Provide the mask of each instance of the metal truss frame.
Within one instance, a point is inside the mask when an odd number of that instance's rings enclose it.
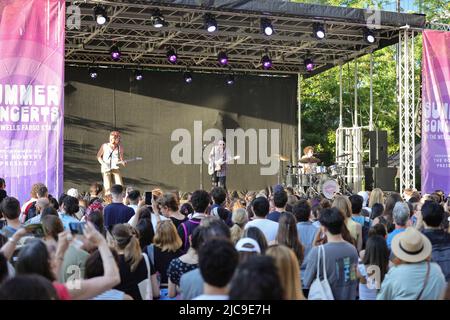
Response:
[[[172,70],[197,70],[209,72],[230,72],[229,68],[220,66],[217,62],[217,53],[225,50],[230,58],[230,67],[233,72],[291,75],[301,74],[308,77],[371,52],[380,48],[380,41],[389,42],[397,39],[398,28],[385,25],[378,26],[376,43],[369,44],[363,40],[363,32],[367,24],[330,20],[325,21],[315,18],[301,17],[276,14],[264,14],[198,7],[188,8],[159,3],[148,4],[132,0],[114,1],[85,0],[81,1],[67,1],[67,4],[77,4],[81,12],[81,28],[66,29],[65,60],[67,65],[86,66],[94,64],[112,67],[142,68]],[[108,11],[109,21],[103,26],[98,26],[93,17],[93,7],[99,3],[104,4]],[[153,9],[159,9],[168,23],[167,27],[156,29],[149,23]],[[219,31],[211,34],[204,30],[204,13],[214,14],[219,26]],[[275,34],[269,37],[261,33],[260,22],[261,17],[269,18],[274,26]],[[317,22],[325,23],[327,37],[323,40],[316,40],[312,35],[313,25]],[[114,43],[122,51],[122,59],[116,63],[110,59],[109,49]],[[261,66],[261,57],[267,50],[273,61],[273,68],[265,71]],[[167,61],[166,53],[169,48],[175,49],[179,57],[179,62],[173,66]],[[304,58],[313,58],[316,69],[311,73],[307,73],[304,66]]]
[[[352,190],[352,192],[358,192],[362,190],[362,182],[364,174],[363,169],[363,156],[364,152],[363,147],[363,138],[364,132],[368,127],[355,126],[351,127],[339,127],[336,131],[336,163],[339,168],[344,168],[343,177]],[[340,190],[343,192],[346,190]]]
[[[401,192],[406,188],[415,188],[415,133],[416,127],[415,122],[416,120],[415,79],[414,38],[417,34],[417,31],[411,30],[406,26],[399,34],[399,40],[397,54],[397,76],[398,80],[397,91],[397,96],[399,107],[399,133],[400,147],[399,154],[400,160],[399,177],[400,175],[399,191]]]

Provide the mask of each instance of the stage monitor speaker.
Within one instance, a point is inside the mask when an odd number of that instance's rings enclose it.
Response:
[[[372,168],[364,168],[365,182],[365,189],[370,192],[374,188],[379,188],[385,191],[395,191],[395,178],[397,174],[398,169],[390,167],[376,167]]]
[[[374,131],[368,131],[368,135],[370,147],[369,162],[370,167],[388,167],[388,154],[387,131],[376,130]]]

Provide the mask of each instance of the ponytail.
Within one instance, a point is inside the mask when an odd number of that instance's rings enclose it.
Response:
[[[116,248],[124,252],[124,258],[126,263],[129,264],[131,272],[134,272],[139,264],[142,258],[141,249],[137,235],[137,231],[132,227],[126,224],[119,224],[115,225],[112,231],[112,235],[115,240],[115,244]]]

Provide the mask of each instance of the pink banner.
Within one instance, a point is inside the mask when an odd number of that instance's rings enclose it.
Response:
[[[63,130],[64,48],[65,0],[0,0],[0,145],[0,177],[5,177],[8,194],[17,197],[22,202],[29,198],[32,184],[42,182],[49,188],[49,192],[55,196],[62,192],[63,184]]]
[[[422,192],[429,193],[439,189],[444,190],[447,194],[450,193],[450,32],[444,32],[427,30],[423,32],[423,66],[422,119],[422,153],[421,158],[422,188]]]

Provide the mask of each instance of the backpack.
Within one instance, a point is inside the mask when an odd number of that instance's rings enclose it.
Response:
[[[25,209],[24,213],[23,214],[23,219],[22,223],[24,223],[29,220],[35,216],[36,216],[36,201],[32,201],[34,202],[29,203]]]
[[[368,238],[368,234],[371,226],[371,223],[369,218],[365,217],[364,222],[362,226],[362,233],[363,247],[364,249]]]
[[[190,220],[184,222],[180,224],[179,229],[181,228],[183,231],[183,235],[182,239],[183,243],[183,251],[186,253],[190,247],[189,238],[188,238],[199,225],[201,221],[196,221],[192,219],[188,219]]]
[[[450,245],[448,244],[436,244],[432,246],[432,261],[437,263],[441,268],[447,282],[450,281]]]

